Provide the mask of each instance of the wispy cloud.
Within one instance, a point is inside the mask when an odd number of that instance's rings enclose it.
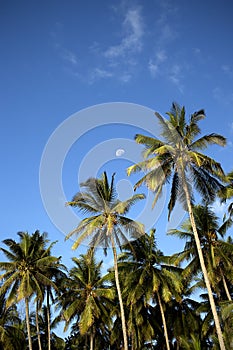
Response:
[[[140,6],[135,8],[131,8],[127,11],[122,23],[123,31],[123,36],[119,44],[113,45],[107,48],[105,52],[104,51],[104,56],[111,59],[122,57],[124,57],[129,54],[139,52],[142,50],[142,39],[144,32],[143,27],[143,23],[141,15],[141,10]]]
[[[180,65],[176,64],[174,64],[171,68],[169,75],[169,79],[175,84],[181,93],[183,92],[183,86],[181,82],[182,76],[182,70]]]
[[[144,24],[142,14],[142,8],[138,6],[134,6],[128,7],[123,13],[120,5],[119,8],[113,11],[118,14],[119,25],[121,36],[118,43],[109,45],[107,48],[103,49],[101,43],[94,42],[90,49],[93,54],[95,54],[99,62],[98,68],[93,67],[90,76],[90,83],[105,78],[113,78],[124,84],[129,82],[135,74],[139,61],[139,56],[142,51],[143,46]]]
[[[157,77],[160,71],[161,65],[163,63],[167,60],[167,56],[165,50],[158,50],[155,55],[154,59],[150,59],[148,64],[148,68],[152,76],[153,77]]]
[[[89,78],[89,83],[91,84],[95,82],[97,80],[105,78],[111,78],[113,77],[113,73],[110,71],[105,70],[100,68],[95,68],[95,69],[91,71]]]
[[[92,84],[103,79],[114,79],[123,84],[127,84],[141,72],[149,71],[152,78],[155,79],[160,76],[171,82],[182,92],[183,88],[182,83],[183,77],[179,59],[177,57],[177,64],[173,54],[171,62],[170,49],[170,45],[178,35],[173,21],[177,14],[177,10],[172,1],[166,0],[156,5],[158,8],[152,21],[146,24],[144,15],[150,19],[142,5],[133,4],[126,0],[122,0],[114,7],[108,6],[109,14],[113,15],[116,30],[111,32],[110,38],[111,38],[110,44],[105,44],[97,39],[95,35],[92,42],[85,48],[86,51],[81,50],[82,56],[78,56],[79,48],[65,49],[59,44],[60,55],[66,64],[66,70],[81,80]],[[58,31],[63,30],[60,25]]]
[[[73,65],[76,65],[78,63],[78,59],[76,54],[68,50],[62,50],[64,51],[62,55],[63,59],[67,61]]]
[[[159,44],[164,44],[174,39],[177,35],[177,33],[175,29],[174,31],[174,26],[172,25],[173,21],[171,21],[171,18],[175,18],[174,17],[178,9],[174,6],[174,2],[168,1],[167,2],[166,0],[161,2],[160,7],[161,5],[160,15],[156,21],[156,25],[158,34],[159,34],[157,39]]]
[[[179,35],[174,25],[174,18],[177,18],[177,14],[178,10],[174,5],[174,3],[168,0],[166,0],[160,3],[160,13],[159,17],[155,20],[155,24],[156,42],[155,54],[149,58],[148,63],[148,69],[152,78],[156,78],[161,77],[166,80],[175,85],[182,94],[183,92],[183,78],[184,67],[181,68],[180,58],[176,50],[176,57],[173,53],[172,58],[169,53],[171,44]]]

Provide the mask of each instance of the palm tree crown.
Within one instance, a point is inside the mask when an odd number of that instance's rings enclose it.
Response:
[[[208,156],[199,152],[204,149],[209,145],[214,144],[225,146],[226,140],[223,136],[213,133],[197,138],[201,131],[198,125],[199,121],[205,118],[204,109],[192,114],[188,124],[185,119],[185,107],[181,108],[174,102],[171,111],[167,113],[170,119],[166,120],[159,113],[155,113],[162,128],[162,132],[163,140],[139,134],[135,136],[136,142],[145,146],[144,156],[145,160],[128,168],[128,175],[134,172],[141,171],[142,169],[146,170],[146,174],[136,183],[135,188],[144,183],[155,193],[154,205],[162,191],[164,184],[172,180],[171,193],[170,200],[168,205],[169,215],[173,209],[178,198],[185,204],[186,202],[184,191],[184,180],[188,183],[191,199],[193,199],[193,193],[192,188],[196,188],[206,201],[211,201],[215,198],[217,190],[223,187],[219,180],[223,178],[224,174],[223,170],[220,164]]]
[[[120,246],[127,243],[131,238],[136,239],[140,234],[144,234],[144,229],[143,225],[127,217],[126,216],[132,206],[139,200],[144,198],[144,194],[136,194],[125,201],[121,201],[117,199],[117,195],[114,184],[114,178],[115,174],[112,175],[111,183],[109,183],[106,172],[105,171],[100,179],[91,178],[81,185],[85,190],[76,194],[71,202],[66,203],[73,207],[77,207],[85,214],[93,214],[83,219],[75,229],[66,236],[67,239],[76,233],[77,238],[72,248],[76,249],[80,243],[90,236],[93,236],[89,246],[101,246],[106,248],[112,245],[111,239],[114,238],[115,244]]]

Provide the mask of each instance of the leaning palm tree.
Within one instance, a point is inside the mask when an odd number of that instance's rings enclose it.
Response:
[[[181,201],[188,212],[193,230],[201,267],[207,289],[215,324],[221,350],[225,349],[221,328],[204,259],[193,213],[193,205],[194,199],[193,188],[199,191],[205,200],[212,201],[215,197],[218,190],[222,187],[220,180],[224,177],[224,173],[220,164],[210,157],[202,153],[201,150],[212,144],[224,146],[227,140],[222,136],[214,133],[197,138],[201,132],[197,123],[205,117],[204,109],[192,114],[188,124],[185,117],[185,108],[180,108],[177,104],[173,103],[171,111],[167,113],[170,119],[166,119],[156,112],[155,114],[162,128],[161,136],[164,138],[160,139],[138,134],[135,137],[136,142],[145,146],[144,157],[144,161],[141,162],[128,168],[128,175],[143,170],[147,173],[135,184],[135,189],[144,183],[155,193],[154,205],[156,203],[160,195],[165,184],[172,179],[170,200],[168,205],[169,213],[169,218],[177,200]]]
[[[117,256],[117,250],[116,246],[124,244],[133,238],[135,239],[139,235],[144,233],[144,229],[143,225],[130,219],[126,215],[132,206],[139,200],[143,199],[145,195],[137,194],[124,201],[117,200],[116,191],[114,185],[114,173],[112,177],[110,184],[105,171],[100,179],[91,178],[80,185],[85,190],[76,194],[71,202],[68,202],[68,205],[79,208],[83,213],[92,215],[83,219],[75,229],[66,236],[67,239],[76,234],[77,236],[72,248],[75,249],[86,239],[92,235],[92,239],[88,244],[93,247],[100,246],[107,248],[111,245],[114,261],[115,281],[119,300],[121,316],[124,346],[124,350],[128,349],[127,333],[120,285],[118,273]]]
[[[40,247],[44,247],[39,238],[39,232],[37,231],[31,235],[26,232],[19,232],[18,235],[20,239],[19,243],[12,239],[6,239],[2,242],[10,249],[0,248],[9,261],[5,262],[0,262],[0,270],[6,271],[0,276],[0,279],[4,282],[0,288],[0,295],[7,293],[7,306],[13,305],[23,299],[25,300],[26,320],[28,338],[29,350],[32,350],[32,343],[29,316],[29,302],[32,296],[35,295],[37,300],[43,300],[43,285],[51,285],[56,288],[55,284],[46,276],[46,269],[56,262],[57,258],[52,256],[48,256],[44,250]]]

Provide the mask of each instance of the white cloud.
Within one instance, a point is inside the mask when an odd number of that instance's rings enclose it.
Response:
[[[62,57],[63,59],[67,61],[73,65],[76,65],[78,62],[77,55],[71,51],[67,50],[63,50]]]
[[[165,50],[158,50],[156,54],[156,58],[158,63],[160,63],[164,62],[167,58],[167,56]]]
[[[167,60],[167,56],[165,50],[161,50],[161,49],[156,52],[155,57],[154,59],[150,59],[148,64],[148,68],[150,72],[151,76],[155,78],[159,73],[161,66],[161,64],[165,62]]]
[[[99,68],[95,68],[91,73],[90,76],[89,83],[93,83],[97,80],[103,78],[109,78],[113,77],[113,73],[109,71]]]
[[[182,74],[182,70],[180,65],[176,64],[172,66],[170,71],[169,78],[178,88],[181,93],[183,92],[183,87],[181,83]]]
[[[110,46],[104,53],[105,57],[112,59],[120,57],[123,57],[129,53],[133,53],[140,52],[142,48],[142,38],[144,33],[143,28],[143,23],[141,15],[141,9],[138,7],[132,8],[128,10],[124,18],[122,25],[124,30],[124,34],[119,44]]]
[[[126,83],[127,83],[131,80],[132,76],[132,75],[128,73],[124,73],[118,77],[121,82]]]
[[[159,65],[151,60],[149,60],[148,67],[149,70],[152,76],[152,77],[156,77],[158,75],[159,69]]]
[[[174,2],[168,1],[161,1],[160,5],[161,7],[161,12],[159,17],[156,22],[158,34],[158,38],[157,39],[159,43],[159,44],[163,44],[163,45],[171,40],[173,40],[177,35],[175,28],[170,24],[175,22],[173,20],[178,10],[177,9],[174,5]]]

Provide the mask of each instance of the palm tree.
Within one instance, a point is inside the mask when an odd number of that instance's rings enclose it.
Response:
[[[66,267],[62,264],[60,262],[61,257],[59,257],[54,263],[46,269],[46,275],[50,280],[54,282],[54,284],[52,285],[47,285],[45,286],[46,298],[46,303],[47,321],[48,349],[49,350],[51,350],[51,324],[50,319],[51,321],[50,299],[53,304],[55,300],[53,292],[55,292],[55,295],[59,296],[60,292],[59,287],[62,282],[62,280],[66,278]],[[51,243],[54,244],[55,242]],[[52,244],[50,247],[51,248]]]
[[[209,279],[214,290],[218,295],[221,300],[222,288],[224,288],[227,298],[231,301],[230,291],[229,293],[228,283],[232,283],[232,276],[233,272],[232,265],[233,245],[218,238],[224,236],[226,227],[225,222],[221,225],[219,225],[217,217],[208,205],[198,205],[193,207],[193,212],[197,230],[199,236],[204,258],[208,273]],[[181,229],[174,229],[169,231],[168,234],[178,235],[182,239],[186,240],[184,251],[174,255],[176,258],[176,264],[186,260],[190,261],[185,270],[186,275],[192,273],[198,273],[200,270],[200,264],[192,228],[190,220],[188,219],[181,224]]]
[[[221,328],[204,259],[193,213],[193,188],[198,190],[205,200],[210,201],[214,199],[218,190],[222,188],[221,184],[219,180],[225,176],[220,164],[210,157],[200,152],[203,149],[212,144],[224,146],[227,140],[222,136],[214,133],[197,138],[200,133],[198,122],[205,117],[204,109],[196,112],[191,115],[189,123],[186,122],[185,115],[185,108],[180,108],[177,104],[173,103],[171,111],[167,113],[169,118],[168,120],[163,117],[157,112],[155,114],[162,128],[162,134],[163,140],[143,135],[137,134],[135,137],[136,142],[145,146],[144,156],[145,160],[128,168],[128,175],[134,172],[145,170],[146,174],[136,183],[135,189],[144,183],[155,193],[154,205],[162,192],[164,185],[172,179],[170,200],[168,205],[169,213],[169,218],[178,198],[183,203],[188,212],[193,230],[199,258],[202,271],[207,289],[221,350],[225,349]]]
[[[90,245],[94,247],[101,244],[105,249],[111,245],[114,259],[115,281],[119,300],[121,315],[123,336],[124,350],[128,350],[128,345],[127,334],[121,290],[119,281],[117,259],[117,252],[116,245],[121,245],[125,243],[141,234],[144,234],[144,229],[143,225],[136,222],[126,216],[131,207],[139,200],[143,199],[144,195],[140,194],[134,195],[125,201],[121,201],[116,198],[116,193],[114,185],[114,173],[112,177],[110,184],[105,171],[100,179],[91,178],[79,185],[86,190],[76,194],[71,202],[68,202],[68,205],[78,208],[86,214],[90,214],[93,216],[88,216],[82,220],[76,228],[66,236],[66,239],[70,238],[73,234],[79,235],[71,248],[76,249],[87,237],[92,236],[92,239]]]
[[[0,270],[6,271],[0,277],[3,283],[0,289],[0,295],[1,295],[7,292],[7,306],[24,299],[25,303],[26,317],[26,321],[28,337],[29,350],[32,350],[32,343],[29,316],[29,302],[33,294],[35,294],[37,300],[43,300],[43,285],[51,285],[56,288],[55,284],[46,276],[46,269],[57,261],[57,258],[47,255],[47,253],[41,249],[41,239],[39,239],[39,232],[37,231],[31,235],[26,232],[19,232],[18,235],[20,239],[19,243],[12,239],[6,239],[2,242],[10,249],[0,248],[9,261],[7,262],[0,262]]]
[[[126,303],[129,305],[143,297],[146,303],[150,303],[152,300],[158,303],[162,319],[164,334],[167,350],[171,349],[170,348],[168,333],[164,310],[164,302],[167,303],[174,295],[178,299],[180,299],[182,284],[178,275],[173,270],[177,268],[163,264],[164,260],[166,259],[163,255],[156,247],[154,234],[156,230],[152,229],[149,234],[146,234],[133,243],[132,241],[132,252],[130,252],[130,247],[123,247],[129,251],[128,257],[126,269],[128,270],[130,265],[131,271],[127,271],[127,276],[125,279],[125,292],[128,297]]]
[[[232,171],[228,173],[225,178],[225,182],[228,183],[218,192],[218,196],[221,198],[222,202],[226,202],[226,200],[231,200],[229,199],[233,198],[233,171]],[[228,207],[228,211],[230,224],[232,224],[233,212],[233,202],[231,202]]]
[[[111,303],[114,299],[115,295],[114,289],[106,283],[106,279],[101,276],[102,261],[98,263],[96,262],[92,248],[85,255],[81,254],[79,258],[74,258],[72,259],[75,265],[70,271],[69,276],[66,282],[67,286],[66,291],[60,298],[59,302],[62,307],[62,312],[66,321],[66,325],[69,325],[74,318],[78,318],[79,331],[82,336],[89,334],[90,336],[90,350],[94,350],[94,340],[98,325],[104,329],[105,325],[109,325],[111,321],[109,315],[111,307]]]
[[[6,299],[6,295],[2,294],[0,297],[0,349],[11,350],[19,350],[23,349],[23,345],[26,339],[23,330],[19,328],[20,323],[20,319],[18,314],[16,305],[15,304],[11,306],[7,307],[6,304],[7,300]]]
[[[48,320],[48,313],[47,306],[43,305],[38,314],[38,316],[36,311],[32,313],[31,313],[30,317],[32,324],[33,325],[37,323],[36,317],[37,319],[38,317],[38,323],[40,332],[41,340],[41,348],[44,350],[49,348],[48,337],[49,339],[48,332],[49,330],[51,333],[50,347],[57,349],[56,344],[60,344],[59,345],[58,349],[64,349],[65,347],[65,341],[57,336],[53,331],[53,329],[54,331],[60,321],[56,316],[52,321],[50,317]],[[33,348],[37,349],[36,339],[33,343]],[[50,324],[49,328],[48,326],[48,321]],[[39,345],[38,349],[40,349]]]

